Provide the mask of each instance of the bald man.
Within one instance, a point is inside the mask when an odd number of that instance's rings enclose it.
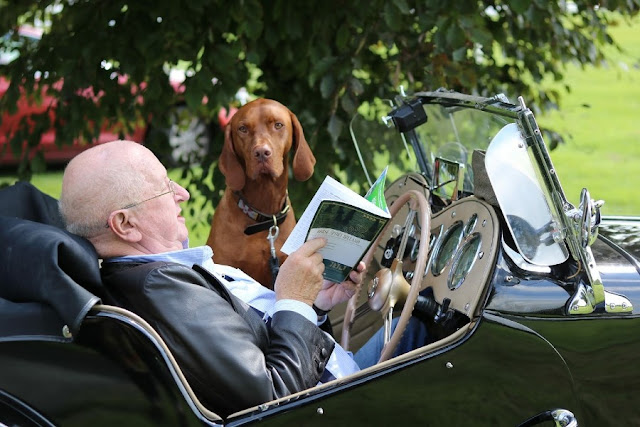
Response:
[[[343,352],[330,337],[317,327],[318,317],[312,306],[327,310],[352,296],[356,285],[362,281],[364,266],[360,265],[347,281],[340,284],[323,281],[323,258],[317,251],[327,243],[322,239],[311,240],[289,256],[280,269],[275,285],[275,293],[264,294],[260,285],[236,269],[213,264],[209,247],[188,248],[188,231],[181,213],[181,203],[189,199],[188,191],[168,178],[166,169],[148,149],[132,141],[115,141],[90,148],[72,159],[64,173],[59,207],[68,230],[90,240],[103,260],[101,272],[104,283],[119,304],[142,316],[160,333],[171,348],[192,387],[205,405],[224,417],[234,412],[314,386],[320,381],[328,363],[341,376],[357,371],[358,367],[352,360],[332,360],[335,347]],[[244,294],[244,302],[233,293]]]

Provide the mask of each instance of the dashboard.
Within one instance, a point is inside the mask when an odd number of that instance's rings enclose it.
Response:
[[[429,258],[423,276],[421,289],[432,288],[435,301],[441,305],[447,300],[448,307],[472,318],[483,296],[486,292],[499,246],[499,220],[494,208],[486,202],[474,197],[466,197],[455,202],[433,215],[431,221]],[[418,174],[408,174],[390,184],[385,193],[389,206],[402,194],[409,190],[419,190],[428,198],[428,187],[423,177]],[[416,259],[418,248],[418,239],[410,239],[410,244],[404,254],[403,261],[405,276],[409,280],[417,273],[411,269]],[[404,232],[404,224],[409,208],[404,206],[393,220],[391,228],[391,236]],[[389,262],[384,258],[395,257],[395,253],[390,248],[390,240],[381,244],[374,257],[383,266]],[[408,231],[411,237],[418,236],[421,225],[415,221]]]

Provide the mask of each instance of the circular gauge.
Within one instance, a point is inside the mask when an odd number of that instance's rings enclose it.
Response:
[[[439,246],[437,246],[433,265],[432,266],[432,274],[436,276],[440,275],[453,257],[454,254],[463,236],[463,224],[461,221],[457,221],[449,227],[442,238]]]
[[[420,246],[420,242],[419,238],[414,238],[412,246],[410,252],[410,259],[412,262],[416,262]],[[430,238],[429,247],[428,253],[430,253],[434,245],[435,239],[433,229],[430,234]],[[414,224],[411,229],[417,231],[412,231],[412,234],[410,236],[415,237],[413,236],[420,233],[420,226]]]
[[[435,257],[436,248],[440,246],[440,242],[443,234],[444,226],[440,224],[439,226],[431,230],[428,254],[428,259],[425,267],[424,276],[426,276],[431,268],[433,262]]]
[[[466,223],[465,226],[464,235],[466,236],[470,235],[473,231],[476,225],[478,217],[477,214],[474,213],[469,219]]]
[[[460,287],[465,280],[467,275],[475,263],[482,240],[480,233],[474,233],[466,240],[461,248],[458,252],[450,272],[448,280],[448,286],[450,290],[454,290]]]

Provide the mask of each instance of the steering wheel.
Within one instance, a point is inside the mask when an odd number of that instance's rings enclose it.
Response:
[[[385,344],[381,352],[379,363],[389,359],[395,350],[406,328],[421,289],[421,284],[426,265],[429,247],[431,211],[428,202],[423,194],[415,190],[409,190],[397,198],[390,207],[390,211],[392,219],[396,217],[402,208],[409,202],[409,213],[406,218],[402,242],[390,268],[384,268],[377,272],[368,287],[368,299],[370,307],[376,311],[380,311],[384,321],[385,337]],[[421,225],[419,247],[413,276],[410,286],[404,277],[402,269],[403,263],[402,258],[405,250],[408,232],[417,213]],[[346,306],[343,324],[341,344],[343,348],[348,349],[352,326],[355,320],[356,306],[362,285],[359,285]],[[373,244],[363,259],[368,268],[380,240],[386,232],[386,227]],[[395,330],[391,334],[391,326],[393,310],[397,303],[404,305]]]

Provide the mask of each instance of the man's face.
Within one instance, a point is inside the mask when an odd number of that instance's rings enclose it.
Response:
[[[166,170],[157,159],[149,168],[147,179],[149,185],[145,199],[164,193],[168,193],[144,202],[132,208],[135,222],[142,236],[139,243],[147,253],[159,253],[182,249],[188,238],[188,231],[185,224],[185,219],[180,215],[181,209],[180,204],[190,198],[188,191],[173,181],[171,185]],[[175,193],[169,192],[172,187]]]

